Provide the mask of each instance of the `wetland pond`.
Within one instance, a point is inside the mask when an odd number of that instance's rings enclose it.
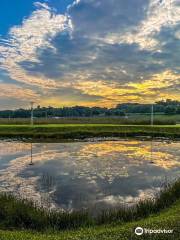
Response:
[[[180,142],[155,141],[127,140],[122,140],[113,141],[100,141],[56,143],[32,143],[0,141],[0,192],[8,192],[24,198],[30,199],[46,207],[56,208],[68,211],[84,209],[104,209],[117,207],[121,204],[132,204],[141,199],[152,197],[155,193],[159,191],[165,181],[175,179],[180,176]]]

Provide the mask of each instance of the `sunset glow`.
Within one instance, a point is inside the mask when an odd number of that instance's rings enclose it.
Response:
[[[129,102],[149,103],[168,98],[180,101],[180,74],[179,70],[180,54],[180,33],[179,29],[180,19],[180,10],[177,0],[154,0],[146,1],[140,0],[134,1],[114,0],[96,0],[48,1],[42,0],[38,2],[33,0],[20,5],[17,0],[13,1],[19,9],[10,20],[8,16],[8,6],[11,7],[11,1],[9,0],[4,3],[0,4],[4,19],[0,19],[1,23],[0,36],[0,93],[1,109],[12,109],[18,107],[26,107],[31,99],[39,105],[44,106],[72,106],[77,105],[90,106],[113,107],[120,103]]]

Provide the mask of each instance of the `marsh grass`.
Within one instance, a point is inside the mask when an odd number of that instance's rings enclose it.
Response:
[[[165,183],[160,192],[153,198],[139,201],[136,205],[130,207],[126,207],[113,210],[105,211],[101,214],[99,216],[97,220],[98,225],[99,224],[104,224],[111,223],[119,221],[120,222],[128,222],[142,219],[148,217],[149,215],[157,213],[164,209],[169,207],[170,206],[179,199],[180,199],[180,180],[178,180],[172,184],[168,183]]]
[[[148,124],[149,125],[151,121],[151,114],[137,114],[133,113],[135,114],[129,114],[127,118],[119,116],[105,116],[85,117],[61,117],[57,119],[58,118],[35,118],[34,121],[35,124],[90,124],[128,124],[132,125],[137,124],[144,125]],[[180,122],[180,114],[175,115],[155,114],[154,115],[154,123],[158,125],[166,125],[175,124],[179,122]],[[0,124],[29,124],[31,119],[27,118],[10,118],[12,119],[4,118],[0,118]]]
[[[116,209],[107,210],[102,212],[95,217],[94,217],[87,211],[83,211],[63,212],[52,210],[48,210],[38,206],[28,200],[18,199],[11,195],[1,194],[0,199],[0,229],[21,229],[42,231],[47,230],[55,230],[53,231],[76,229],[78,228],[94,226],[106,224],[112,224],[130,222],[137,220],[143,219],[149,216],[169,207],[179,199],[180,199],[180,180],[178,180],[172,184],[166,184],[157,196],[153,198],[138,202],[136,205],[129,207],[120,207]]]
[[[42,230],[52,229],[54,230],[73,229],[82,226],[86,226],[89,224],[89,220],[88,213],[83,211],[77,212],[70,212],[72,213],[65,212],[51,211],[44,208],[36,205],[32,202],[24,199],[18,199],[11,195],[4,194],[0,196],[0,229],[28,229],[41,231]]]
[[[91,137],[123,137],[144,136],[165,137],[169,137],[173,138],[180,137],[180,125],[155,125],[152,127],[149,125],[128,125],[106,124],[52,124],[48,125],[34,125],[33,127],[29,125],[0,125],[0,137],[18,138],[22,138],[36,140],[57,139],[61,140],[68,139],[83,139]]]

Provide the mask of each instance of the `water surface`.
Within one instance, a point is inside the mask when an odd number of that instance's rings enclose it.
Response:
[[[65,210],[69,210],[87,208],[95,208],[97,209],[115,207],[121,204],[131,204],[141,199],[152,196],[158,191],[166,179],[171,180],[180,176],[180,142],[155,142],[132,140],[120,140],[118,141],[84,142],[60,143],[39,143],[33,144],[18,142],[0,142],[0,191],[9,192],[35,201],[48,207],[57,207]],[[32,156],[31,153],[31,145],[32,147]]]

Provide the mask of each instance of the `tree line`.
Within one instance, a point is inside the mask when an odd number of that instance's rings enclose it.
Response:
[[[119,116],[124,117],[128,115],[129,114],[135,113],[140,114],[151,114],[152,104],[129,103],[122,103],[124,104],[119,104],[114,108],[109,108],[111,109],[100,107],[85,107],[81,106],[67,107],[57,108],[49,106],[50,107],[45,107],[37,106],[34,110],[34,117],[37,118],[47,118],[70,117],[83,117],[106,116]],[[154,104],[154,113],[160,113],[169,115],[174,114],[180,114],[180,102],[169,99],[165,100],[159,101]],[[0,111],[0,118],[29,118],[31,115],[31,109],[25,109],[19,108],[21,109],[11,110],[4,110]]]

